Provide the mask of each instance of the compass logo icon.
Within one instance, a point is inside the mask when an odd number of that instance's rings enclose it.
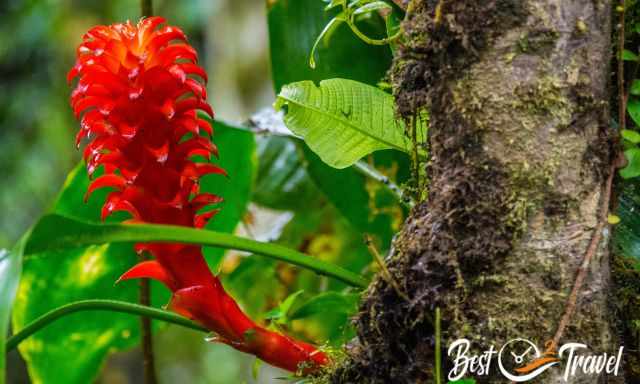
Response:
[[[498,363],[501,373],[508,379],[514,382],[524,382],[536,377],[552,366],[557,365],[559,362],[552,344],[547,343],[547,350],[542,354],[536,345],[529,340],[518,338],[510,341],[503,345],[498,354]]]

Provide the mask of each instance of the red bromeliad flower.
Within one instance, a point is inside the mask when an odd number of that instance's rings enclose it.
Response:
[[[222,202],[220,196],[199,192],[199,179],[206,174],[226,174],[224,170],[210,163],[196,163],[191,158],[197,155],[209,159],[218,152],[211,140],[213,132],[209,123],[197,115],[198,109],[213,117],[213,112],[206,100],[206,73],[197,63],[197,55],[180,29],[172,26],[160,26],[165,20],[159,17],[144,18],[136,25],[129,23],[95,27],[86,33],[77,51],[77,60],[67,79],[80,78],[71,96],[71,105],[82,126],[76,140],[78,146],[84,136],[90,140],[83,153],[90,177],[101,165],[105,173],[91,182],[86,198],[97,188],[110,187],[114,189],[107,197],[102,209],[102,220],[115,211],[128,211],[135,221],[202,228],[217,211],[209,206]],[[136,244],[137,252],[149,252],[156,260],[142,262],[125,273],[120,280],[136,278],[151,278],[162,281],[173,293],[169,308],[198,322],[217,334],[216,340],[257,356],[268,363],[294,372],[302,368],[305,374],[329,362],[327,356],[312,346],[259,326],[244,314],[235,301],[224,290],[219,279],[211,273],[198,246],[166,243]]]

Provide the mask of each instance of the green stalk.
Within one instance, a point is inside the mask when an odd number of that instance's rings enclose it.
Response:
[[[143,316],[197,330],[208,333],[207,329],[179,315],[166,311],[154,308],[126,302],[110,300],[84,300],[70,303],[52,310],[46,313],[30,323],[8,339],[6,345],[7,352],[17,347],[19,343],[46,326],[60,318],[76,312],[90,310],[96,310],[126,313],[139,316]]]
[[[345,20],[354,34],[363,41],[368,44],[373,45],[385,45],[389,44],[393,42],[402,36],[402,30],[397,31],[395,34],[386,38],[379,39],[375,39],[371,38],[361,31],[357,26],[354,21],[352,17],[350,17]]]
[[[31,254],[52,250],[115,242],[131,242],[135,243],[166,242],[186,243],[225,248],[249,252],[265,256],[299,266],[313,271],[319,274],[338,279],[352,286],[364,288],[368,285],[368,281],[361,276],[334,264],[329,263],[280,245],[272,243],[265,243],[224,233],[178,226],[146,224],[96,224],[82,221],[58,215],[47,215],[42,218],[35,227],[25,247],[25,254]]]
[[[442,384],[441,371],[441,366],[442,362],[441,353],[441,317],[440,308],[436,306],[435,315],[435,365],[434,369],[435,373],[436,384]]]

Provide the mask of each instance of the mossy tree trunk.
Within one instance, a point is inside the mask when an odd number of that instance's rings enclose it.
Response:
[[[450,341],[463,337],[473,341],[473,350],[481,351],[515,338],[527,338],[541,347],[554,336],[584,254],[594,232],[610,163],[609,80],[611,1],[602,0],[422,0],[409,4],[410,16],[405,23],[406,43],[395,60],[392,77],[399,114],[409,120],[425,107],[431,116],[428,144],[432,158],[426,168],[430,180],[428,200],[415,208],[395,241],[388,265],[398,288],[381,277],[367,291],[357,319],[358,337],[350,346],[347,360],[331,374],[333,383],[433,383],[434,343],[432,320],[436,306],[443,314],[443,356]],[[578,341],[588,345],[592,353],[617,352],[618,342],[614,330],[615,319],[607,300],[610,289],[608,239],[605,235],[590,265],[587,280],[579,296],[577,310],[561,341]],[[562,383],[562,369],[552,368],[533,382]],[[475,378],[480,382],[505,382],[493,362],[492,375]],[[571,382],[588,383],[619,380],[601,375],[578,378]]]

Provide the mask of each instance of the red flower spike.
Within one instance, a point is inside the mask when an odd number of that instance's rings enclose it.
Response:
[[[198,117],[199,110],[213,117],[213,111],[207,102],[206,73],[197,63],[197,53],[186,41],[186,36],[179,28],[161,25],[165,20],[159,17],[144,18],[136,25],[129,23],[94,27],[85,34],[77,52],[77,61],[68,74],[68,82],[79,79],[69,102],[82,125],[75,141],[79,144],[85,136],[89,141],[83,153],[89,175],[101,167],[104,174],[92,181],[87,191],[85,200],[97,189],[107,187],[115,189],[107,197],[102,209],[102,220],[115,211],[127,211],[133,218],[128,221],[188,226],[202,228],[220,209],[205,209],[222,202],[222,198],[214,194],[198,192],[200,179],[207,174],[227,175],[223,169],[213,164],[193,162],[194,155],[210,160],[211,154],[218,157],[217,147],[212,142],[213,130],[209,122]],[[225,291],[218,277],[210,272],[199,246],[168,243],[144,243],[135,245],[136,252],[148,252],[156,259],[136,265],[122,275],[119,281],[137,278],[150,278],[160,281],[174,293],[168,307],[209,328],[216,335],[213,339],[254,355],[271,364],[291,371],[309,373],[328,363],[327,355],[310,345],[266,329],[252,321]]]

